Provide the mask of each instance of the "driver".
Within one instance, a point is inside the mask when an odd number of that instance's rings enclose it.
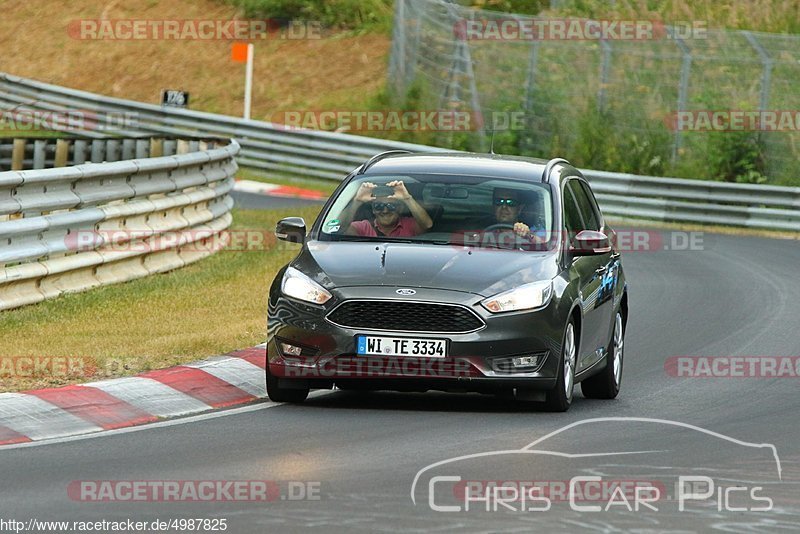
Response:
[[[544,239],[539,233],[540,229],[536,232],[532,232],[528,225],[520,221],[520,213],[524,210],[525,206],[522,201],[520,192],[514,189],[496,188],[493,193],[493,212],[496,225],[507,225],[512,228],[514,233],[521,238],[530,240],[534,242],[540,242]]]
[[[342,220],[350,220],[362,204],[370,201],[373,218],[353,222],[349,224],[346,234],[373,237],[381,236],[396,237],[412,237],[420,234],[431,228],[433,223],[428,213],[413,197],[406,188],[402,180],[395,180],[385,185],[393,189],[393,194],[375,197],[376,184],[369,182],[361,183],[352,203],[348,207],[343,215]],[[404,204],[413,216],[400,216],[400,210]]]

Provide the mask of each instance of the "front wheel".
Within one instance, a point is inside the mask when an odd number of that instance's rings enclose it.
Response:
[[[575,370],[577,359],[577,349],[575,328],[573,320],[571,318],[565,330],[565,332],[556,385],[554,389],[547,392],[544,406],[546,410],[556,412],[566,412],[572,404],[575,376]]]
[[[271,375],[267,368],[266,373],[266,388],[269,399],[274,402],[287,403],[301,403],[306,399],[309,393],[309,388],[288,388],[279,386],[279,379]],[[269,363],[266,364],[268,369]]]
[[[614,329],[606,358],[606,368],[598,374],[583,381],[580,386],[585,397],[596,399],[611,399],[616,398],[620,391],[623,365],[624,347],[624,324],[621,313],[618,311],[615,316]]]

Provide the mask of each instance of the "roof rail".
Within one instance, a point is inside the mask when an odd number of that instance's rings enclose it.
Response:
[[[410,154],[413,152],[406,150],[389,150],[380,153],[373,156],[368,160],[361,166],[356,174],[358,175],[362,174],[368,170],[373,164],[386,157],[391,155],[400,154]]]
[[[562,158],[551,158],[547,163],[544,169],[542,176],[542,183],[549,183],[549,177],[550,173],[556,165],[560,164],[564,164],[571,165],[566,159]]]

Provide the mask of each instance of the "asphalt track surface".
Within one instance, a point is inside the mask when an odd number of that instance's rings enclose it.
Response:
[[[563,415],[530,411],[510,401],[476,394],[328,392],[312,396],[304,405],[277,405],[267,402],[207,418],[72,441],[0,450],[0,516],[4,519],[103,520],[197,518],[226,518],[229,532],[315,531],[382,532],[386,531],[665,532],[677,531],[798,532],[800,521],[800,378],[675,378],[665,370],[665,362],[672,356],[798,356],[800,345],[800,249],[798,242],[705,234],[702,250],[629,253],[623,257],[631,293],[622,394],[614,401],[587,400],[578,394],[571,410]],[[642,506],[638,513],[620,505],[601,512],[575,511],[555,493],[548,511],[518,511],[545,503],[515,500],[506,506],[476,500],[467,512],[453,482],[431,482],[434,475],[459,476],[464,480],[527,480],[563,482],[577,475],[599,475],[606,481],[634,480],[663,481],[664,494],[655,511]],[[271,502],[84,502],[70,498],[66,490],[73,480],[291,480],[318,483],[320,500],[294,500],[280,497]],[[725,502],[724,491],[701,503],[692,501],[680,512],[671,480],[678,476],[709,476],[717,488],[746,487],[748,492]],[[645,418],[649,421],[597,421],[578,424],[531,447],[544,453],[513,452],[568,425],[604,417]],[[436,462],[490,450],[508,452],[458,460],[421,472],[412,502],[412,486],[419,471]],[[764,508],[749,492],[774,500],[770,511],[729,511],[729,507]],[[427,501],[432,492],[436,503],[461,505],[461,512],[433,511]],[[612,499],[589,497],[575,504],[605,504]],[[772,449],[744,444],[773,444],[780,461],[780,477]],[[681,422],[698,428],[676,426],[665,421]]]
[[[274,209],[299,206],[315,205],[320,205],[325,201],[317,201],[299,198],[292,198],[271,196],[242,192],[235,191],[230,194],[234,198],[236,207],[244,209]]]

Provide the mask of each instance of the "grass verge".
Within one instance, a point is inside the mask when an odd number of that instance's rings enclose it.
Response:
[[[167,367],[261,343],[266,338],[266,306],[268,289],[277,270],[297,253],[299,246],[278,241],[271,237],[276,221],[288,215],[300,215],[308,220],[316,217],[320,207],[299,208],[293,207],[283,210],[260,211],[238,210],[234,212],[233,230],[262,232],[269,237],[259,250],[225,250],[189,266],[164,274],[57,298],[34,305],[0,313],[0,391],[17,391],[135,374],[152,369]],[[28,357],[52,362],[52,368],[24,377],[30,368]],[[67,372],[58,361],[70,361]]]
[[[312,179],[314,178],[298,178],[285,175],[264,172],[252,169],[240,168],[237,174],[237,178],[243,180],[250,180],[265,183],[290,186],[317,191],[325,193],[329,196],[336,188],[340,182]],[[342,179],[346,176],[343,174]]]

